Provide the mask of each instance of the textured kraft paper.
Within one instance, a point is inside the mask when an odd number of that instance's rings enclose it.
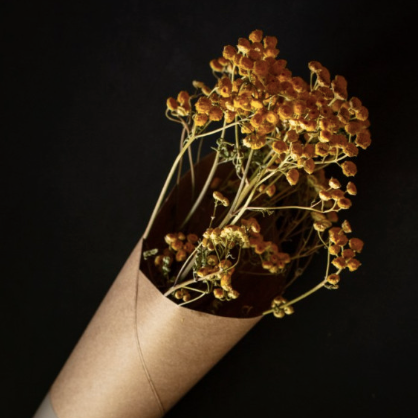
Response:
[[[153,228],[146,241],[140,240],[128,259],[57,378],[34,418],[148,418],[161,417],[221,359],[261,318],[260,310],[255,308],[252,317],[236,318],[237,311],[232,310],[227,316],[217,316],[179,306],[164,296],[153,283],[148,269],[147,262],[141,263],[142,244],[148,249],[159,247],[161,238],[168,232],[179,230],[179,225],[187,214],[193,199],[191,195],[191,176],[189,170],[171,193],[160,210]],[[206,221],[213,212],[213,200],[210,195],[202,203],[189,223],[189,231],[202,235]],[[247,303],[264,305],[281,290],[281,285],[263,278],[264,288],[257,286],[250,292],[256,299]],[[201,190],[216,155],[212,153],[201,160],[195,168],[195,182],[197,190]],[[231,169],[224,163],[217,168],[216,175],[225,178]],[[240,277],[240,281],[245,281],[245,277]]]
[[[52,407],[58,418],[146,418],[161,417],[190,389],[259,321],[260,317],[241,319],[220,317],[180,307],[162,295],[139,269],[142,239],[131,254],[52,387],[50,393]]]

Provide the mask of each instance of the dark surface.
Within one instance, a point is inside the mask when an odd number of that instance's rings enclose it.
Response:
[[[208,61],[220,55],[222,48],[257,28],[278,37],[281,54],[295,74],[308,78],[307,62],[314,59],[348,79],[350,95],[359,96],[371,112],[373,146],[357,158],[359,172],[356,181],[359,193],[348,216],[357,234],[367,242],[358,274],[346,275],[338,292],[322,291],[295,306],[296,314],[283,320],[264,319],[167,415],[171,417],[252,417],[256,416],[307,417],[414,417],[417,367],[416,297],[418,293],[416,243],[417,219],[416,112],[415,22],[411,2],[392,2],[390,7],[372,1],[278,1],[270,2],[152,2],[142,6],[138,1],[92,2],[3,2],[1,14],[3,73],[1,80],[3,159],[7,189],[2,193],[3,223],[11,232],[3,235],[5,268],[1,281],[2,336],[1,351],[2,417],[31,417],[129,254],[143,232],[163,182],[178,148],[179,128],[164,118],[165,98],[190,87],[194,78],[213,83]],[[307,274],[322,278],[322,260],[316,260]]]

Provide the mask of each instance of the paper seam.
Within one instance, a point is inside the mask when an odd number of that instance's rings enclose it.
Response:
[[[138,329],[138,305],[139,283],[139,268],[138,270],[136,282],[135,301],[135,331],[138,351],[142,366],[148,381],[150,387],[158,404],[160,411],[162,415],[160,416],[164,416],[165,412],[166,412],[164,408],[160,398],[154,385],[149,372],[146,366],[145,359],[144,359],[141,347]]]

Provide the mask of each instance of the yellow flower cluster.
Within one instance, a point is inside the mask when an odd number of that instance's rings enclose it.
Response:
[[[193,234],[188,234],[187,237],[181,232],[177,233],[170,233],[165,236],[165,242],[169,245],[164,250],[162,254],[156,256],[154,260],[155,265],[160,269],[165,265],[171,266],[174,260],[178,262],[184,262],[190,253],[191,254],[195,249],[195,244],[197,243],[198,239],[197,235]]]
[[[291,259],[289,254],[280,251],[277,245],[270,241],[265,241],[262,234],[260,232],[260,226],[255,218],[247,219],[241,219],[241,223],[249,235],[250,246],[253,250],[255,254],[260,255],[262,268],[273,274],[277,274],[285,268],[286,264],[290,263]]]
[[[316,186],[318,191],[318,195],[321,201],[325,203],[325,208],[329,208],[332,207],[334,211],[339,211],[341,209],[349,209],[352,205],[352,201],[346,196],[346,192],[349,195],[357,195],[357,190],[355,185],[353,182],[349,182],[346,186],[346,191],[341,190],[341,183],[335,178],[331,178],[328,182],[328,187],[323,184],[319,184]],[[322,231],[319,224],[314,223],[314,228],[319,231]],[[319,217],[322,214],[318,214]]]
[[[213,198],[214,198],[216,203],[219,203],[226,207],[228,207],[230,203],[229,200],[229,199],[222,195],[223,194],[217,191],[214,191],[213,194]]]
[[[277,297],[273,299],[271,306],[271,307],[273,311],[273,315],[277,318],[282,318],[286,315],[290,315],[294,313],[294,309],[292,305],[287,305],[288,301],[282,296],[277,296]]]
[[[197,271],[197,276],[202,279],[211,280],[215,285],[213,293],[216,298],[222,300],[236,299],[240,294],[232,288],[232,275],[235,270],[230,260],[226,258],[219,261],[217,254],[222,254],[226,257],[233,248],[238,247],[241,249],[252,249],[254,253],[260,257],[262,267],[271,273],[276,274],[283,270],[290,261],[289,253],[280,252],[277,245],[270,241],[264,241],[263,237],[260,233],[261,227],[255,218],[241,219],[241,226],[233,225],[227,225],[222,228],[208,228],[203,235],[202,246],[207,252],[205,265]]]
[[[197,272],[197,276],[201,278],[205,278],[209,277],[214,286],[213,290],[213,294],[215,298],[223,301],[237,299],[239,296],[239,292],[232,287],[232,275],[236,269],[232,266],[232,262],[228,259],[218,260],[217,256],[212,255],[207,258],[208,266],[200,268]],[[213,260],[211,263],[211,257]]]
[[[358,238],[353,238],[349,239],[346,234],[353,232],[351,226],[347,220],[345,220],[340,227],[333,227],[328,230],[329,240],[330,244],[328,248],[329,253],[334,257],[331,263],[338,269],[338,272],[330,275],[327,278],[328,283],[335,286],[340,280],[339,272],[345,269],[347,269],[352,272],[358,269],[361,264],[355,257],[359,253],[362,251],[364,244],[362,240]]]
[[[216,246],[220,245],[221,247],[232,249],[237,245],[242,248],[250,248],[250,243],[249,236],[248,232],[246,228],[235,225],[227,225],[222,228],[209,228],[204,232],[203,237],[202,244],[204,248],[208,248],[210,251],[214,251]]]
[[[301,78],[293,76],[284,59],[278,59],[277,38],[269,36],[263,37],[262,31],[254,30],[248,38],[240,38],[236,47],[229,45],[225,46],[223,56],[210,62],[211,68],[222,75],[212,90],[202,83],[196,82],[202,94],[194,104],[195,113],[190,104],[190,96],[184,91],[180,92],[177,99],[169,98],[167,104],[170,111],[179,115],[192,114],[196,127],[203,127],[212,121],[220,121],[225,117],[226,124],[239,121],[243,145],[256,151],[268,145],[278,154],[277,164],[286,159],[295,162],[296,166],[288,170],[287,178],[290,185],[297,185],[299,178],[299,171],[303,169],[308,174],[313,173],[317,164],[326,158],[339,156],[354,157],[358,155],[358,148],[366,149],[371,143],[367,109],[356,96],[348,99],[347,82],[343,76],[337,75],[332,81],[329,70],[317,61],[311,61],[308,66],[316,82],[310,85]],[[345,176],[353,176],[357,173],[355,163],[347,161],[341,167]]]

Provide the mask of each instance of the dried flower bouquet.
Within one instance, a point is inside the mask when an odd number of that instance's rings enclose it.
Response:
[[[281,318],[294,312],[293,305],[322,287],[337,289],[342,270],[356,271],[360,264],[356,255],[362,251],[363,243],[359,238],[351,237],[352,230],[348,220],[340,221],[340,214],[352,206],[349,196],[357,194],[355,183],[334,177],[326,178],[325,169],[333,165],[346,177],[352,177],[358,172],[355,163],[346,159],[358,156],[359,148],[366,149],[371,143],[367,109],[357,97],[348,98],[346,79],[338,74],[333,80],[327,68],[315,61],[308,63],[311,74],[309,83],[291,73],[284,59],[278,59],[277,39],[255,29],[247,39],[239,38],[237,47],[226,45],[221,57],[209,62],[217,81],[212,88],[194,80],[194,94],[183,91],[167,100],[167,118],[182,125],[180,152],[172,167],[144,236],[147,249],[143,255],[154,264],[146,267],[164,294],[181,305],[220,315],[242,316],[272,313],[276,317]],[[182,161],[187,156],[189,161],[191,197],[187,215],[162,236],[153,240],[153,249],[147,242],[168,187],[177,170],[179,183]],[[326,275],[309,291],[289,301],[282,294],[301,275],[314,254],[324,248],[327,254]],[[203,141],[210,141],[215,153],[212,164],[202,188],[196,188],[194,168],[200,157]],[[274,280],[279,284],[267,305],[260,306],[260,301],[243,296],[240,289],[244,280],[246,292],[258,294],[256,289]],[[216,172],[221,165],[229,166],[220,177]],[[233,301],[234,309],[225,306]],[[192,221],[196,214],[200,223]],[[197,210],[203,205],[206,212]]]
[[[34,418],[160,418],[266,313],[280,318],[293,313],[295,303],[323,287],[337,289],[342,270],[356,271],[360,264],[357,257],[364,245],[359,238],[351,237],[352,229],[348,221],[339,219],[352,204],[349,196],[356,195],[356,186],[343,176],[350,178],[358,172],[355,163],[346,159],[358,156],[359,148],[366,149],[371,143],[367,110],[357,97],[348,98],[346,79],[338,74],[332,81],[329,71],[317,61],[308,63],[311,74],[309,82],[292,75],[285,60],[278,58],[277,39],[255,29],[247,39],[239,38],[237,47],[225,46],[222,57],[209,62],[217,81],[213,87],[194,81],[195,92],[191,95],[184,91],[167,100],[167,117],[182,126],[180,150],[171,169],[143,237],[133,251],[36,414]],[[302,274],[314,254],[324,250],[327,260],[325,273],[310,290],[291,300],[285,299],[286,291]],[[208,141],[213,153],[200,158]],[[187,164],[190,170],[182,177],[182,166]],[[174,181],[175,187],[166,200],[166,193]],[[325,171],[333,168],[333,176],[327,178]]]

